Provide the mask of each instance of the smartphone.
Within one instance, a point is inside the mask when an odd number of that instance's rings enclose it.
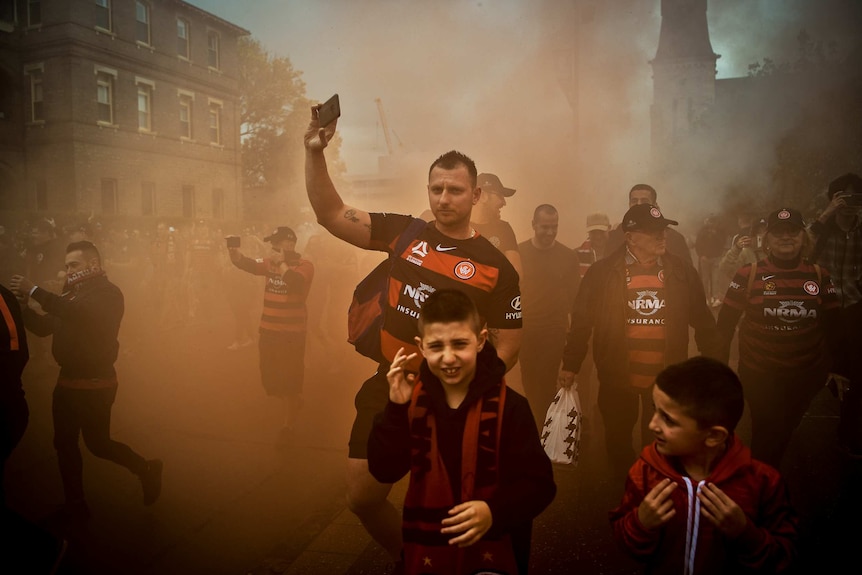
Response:
[[[844,199],[846,206],[852,208],[858,208],[862,207],[862,193],[848,192],[843,192],[838,196]]]
[[[227,248],[239,248],[241,245],[241,240],[240,236],[227,236],[226,238]]]
[[[339,96],[335,93],[331,98],[321,105],[318,111],[318,119],[320,127],[324,127],[330,124],[338,118],[339,118],[341,114]]]

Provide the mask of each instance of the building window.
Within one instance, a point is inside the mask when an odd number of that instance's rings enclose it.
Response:
[[[183,217],[188,218],[193,218],[195,214],[195,200],[194,195],[195,190],[194,186],[188,185],[184,185],[182,188],[182,201]]]
[[[16,1],[12,0],[0,0],[0,31],[5,32],[13,32],[17,21]]]
[[[37,211],[48,211],[48,188],[46,180],[38,180],[35,185],[35,206]]]
[[[107,31],[112,31],[111,0],[95,0],[95,26]]]
[[[155,184],[152,182],[141,182],[141,214],[145,216],[151,216],[156,214],[155,206]]]
[[[207,62],[209,67],[215,69],[219,69],[220,65],[219,43],[220,39],[218,33],[210,31],[207,38],[208,48],[208,58]]]
[[[27,7],[27,22],[29,27],[38,26],[42,24],[41,15],[41,0],[28,0]]]
[[[152,121],[153,113],[153,96],[155,88],[154,83],[138,78],[136,79],[137,95],[138,126],[139,130],[149,132],[153,131],[153,125]]]
[[[97,90],[98,122],[113,125],[114,97],[114,77],[110,74],[102,72],[97,72]]]
[[[214,144],[222,144],[221,123],[221,110],[222,112],[221,104],[217,103],[211,102],[209,106],[209,124],[210,142]]]
[[[217,188],[213,189],[212,196],[212,206],[213,218],[218,219],[224,219],[224,190]]]
[[[181,58],[190,59],[189,26],[189,22],[182,18],[177,18],[177,53]]]
[[[101,181],[101,205],[103,214],[117,214],[117,183],[116,179],[104,178]]]
[[[40,66],[27,70],[30,82],[30,116],[29,120],[32,122],[44,122],[44,104],[43,81],[43,70]]]
[[[193,96],[186,94],[180,94],[179,99],[180,138],[192,139],[193,137],[192,121],[193,113]]]
[[[148,45],[151,45],[150,15],[150,6],[137,0],[136,5],[136,40],[141,43]]]

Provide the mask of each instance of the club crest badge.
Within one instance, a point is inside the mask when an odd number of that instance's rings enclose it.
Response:
[[[819,295],[820,289],[817,283],[809,280],[804,283],[803,288],[806,293],[810,295]]]
[[[476,270],[475,265],[468,261],[461,261],[455,266],[454,271],[455,276],[463,280],[467,280],[471,278],[475,275]]]

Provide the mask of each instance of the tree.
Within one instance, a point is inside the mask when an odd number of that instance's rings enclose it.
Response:
[[[269,220],[275,215],[295,214],[299,206],[306,204],[304,193],[297,193],[297,189],[304,189],[303,178],[304,151],[302,137],[308,123],[309,111],[312,102],[306,98],[302,72],[295,70],[289,58],[272,55],[256,40],[247,37],[239,40],[240,73],[240,105],[243,190],[246,218]],[[334,177],[345,171],[339,157],[340,138],[334,138],[328,156],[330,171]]]

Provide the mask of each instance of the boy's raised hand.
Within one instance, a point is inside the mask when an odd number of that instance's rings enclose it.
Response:
[[[734,539],[742,534],[747,524],[747,519],[743,510],[714,483],[705,483],[698,494],[701,504],[701,514],[713,524],[725,535],[730,539]]]
[[[463,502],[449,510],[449,517],[442,521],[441,533],[445,534],[449,533],[460,534],[447,541],[451,545],[457,545],[461,547],[466,547],[474,544],[479,541],[490,528],[493,522],[490,508],[486,502],[478,500]]]
[[[637,511],[638,519],[646,529],[651,530],[660,527],[669,521],[675,514],[671,494],[675,489],[677,485],[670,478],[665,478],[654,487],[645,497],[639,506]]]
[[[412,397],[412,393],[415,382],[415,374],[408,374],[404,372],[404,366],[409,362],[416,358],[418,354],[415,352],[409,355],[404,355],[404,349],[402,346],[396,354],[387,373],[387,378],[389,385],[389,398],[393,403],[402,404],[408,403]]]

